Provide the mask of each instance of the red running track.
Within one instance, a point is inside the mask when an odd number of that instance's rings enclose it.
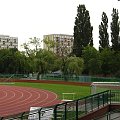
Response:
[[[39,89],[28,87],[23,87],[11,86],[4,85],[0,86],[0,117],[3,117],[16,114],[27,111],[31,110],[30,109],[30,107],[44,107],[51,106],[56,104],[61,103],[61,101],[57,99],[57,95],[55,93],[45,90]]]

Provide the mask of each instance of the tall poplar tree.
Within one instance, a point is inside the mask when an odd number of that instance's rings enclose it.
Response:
[[[103,12],[102,15],[102,21],[100,25],[99,26],[99,36],[100,40],[99,41],[99,49],[100,51],[104,49],[105,48],[109,48],[109,36],[107,31],[108,27],[108,18],[105,12]]]
[[[113,8],[112,15],[111,29],[111,35],[112,49],[115,51],[119,51],[120,49],[120,45],[119,32],[119,15],[117,14],[119,14],[117,9]]]
[[[77,56],[78,57],[79,57],[83,54],[82,53],[83,48],[87,46],[88,45],[94,46],[93,45],[93,40],[92,33],[93,27],[91,26],[89,13],[88,9],[87,11],[85,5],[79,5],[77,9],[77,17],[75,19],[74,31],[74,35],[73,50],[73,54]]]

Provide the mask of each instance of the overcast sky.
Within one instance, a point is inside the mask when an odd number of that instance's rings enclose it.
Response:
[[[69,34],[73,35],[73,31],[74,23],[77,12],[77,6],[80,4],[85,4],[87,10],[89,10],[91,21],[91,23],[93,27],[93,35],[94,45],[97,49],[98,48],[99,38],[98,39],[99,34],[99,30],[98,27],[101,21],[101,15],[103,11],[106,12],[107,15],[109,19],[109,23],[111,20],[111,15],[113,7],[119,9],[119,14],[120,12],[120,2],[117,1],[119,0],[0,0],[0,34],[14,36],[14,37],[18,37],[19,41],[19,48],[20,50],[20,45],[25,42],[31,37],[37,37],[41,39],[42,40],[43,39],[43,35],[50,34]]]

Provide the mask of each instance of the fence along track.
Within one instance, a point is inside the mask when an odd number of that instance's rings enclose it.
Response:
[[[16,84],[12,82],[11,81],[11,80],[14,76],[14,74],[13,74],[8,78],[6,78],[0,79],[0,84]]]

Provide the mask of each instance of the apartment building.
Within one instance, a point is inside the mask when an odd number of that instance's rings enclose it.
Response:
[[[49,48],[49,50],[54,52],[55,53],[60,56],[63,55],[69,55],[67,54],[71,53],[73,44],[73,36],[72,35],[62,34],[48,34],[50,35],[45,35],[43,36],[44,40],[47,39],[51,41],[54,41],[54,47]],[[48,49],[48,45],[43,41],[43,49]]]
[[[0,49],[4,49],[13,48],[17,48],[18,50],[18,38],[16,37],[11,37],[7,35],[0,35]]]

